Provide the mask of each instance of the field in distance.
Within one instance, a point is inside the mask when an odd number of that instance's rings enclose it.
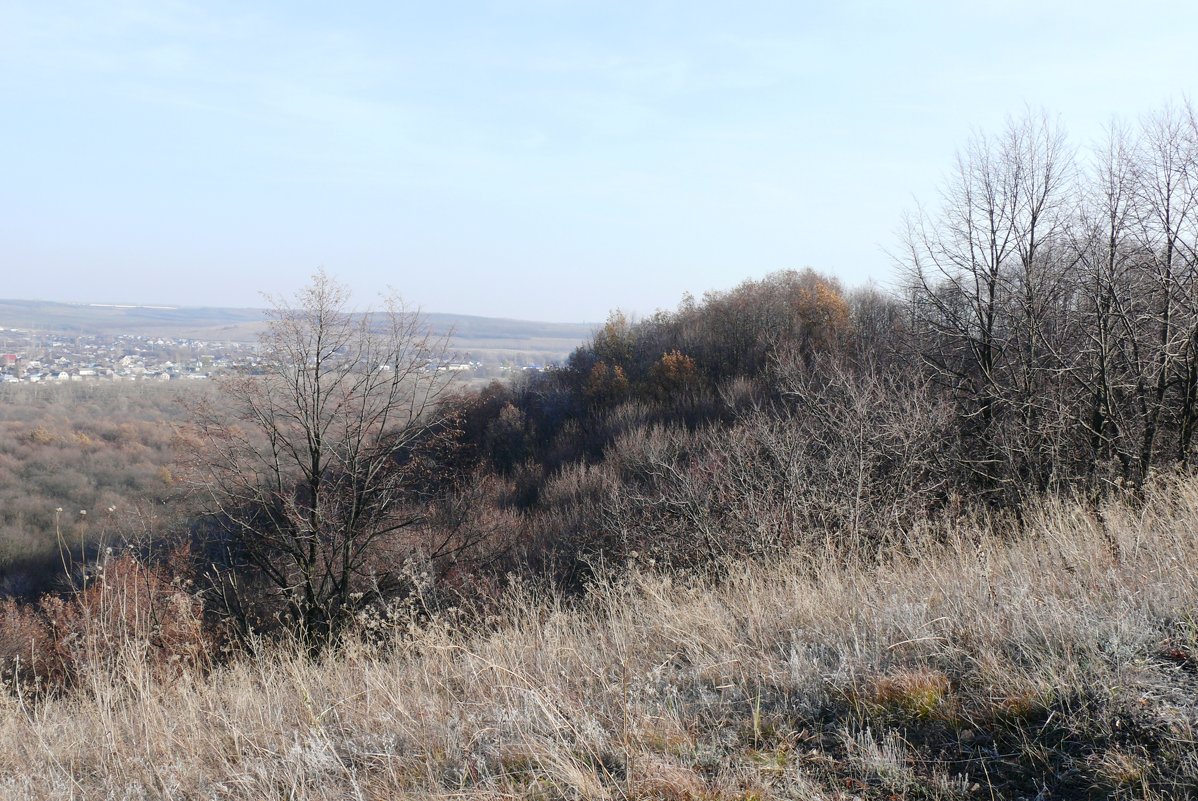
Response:
[[[195,339],[228,342],[254,342],[264,328],[265,310],[249,308],[195,307],[156,305],[83,304],[0,299],[0,328],[34,332],[82,335],[133,335]],[[424,313],[435,333],[453,332],[451,351],[465,358],[491,363],[507,361],[534,364],[560,362],[576,347],[588,339],[596,326],[588,323],[554,323],[441,313]],[[0,334],[0,347],[16,348],[19,335],[7,330]]]

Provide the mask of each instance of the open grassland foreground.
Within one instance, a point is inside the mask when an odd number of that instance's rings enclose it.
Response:
[[[867,798],[1183,798],[1198,794],[1198,480],[1158,481],[1141,503],[1109,504],[1098,515],[1083,505],[1049,501],[1014,524],[943,525],[907,533],[881,556],[799,553],[733,566],[720,579],[666,577],[647,566],[601,582],[576,604],[517,586],[488,620],[467,626],[451,614],[416,628],[363,620],[376,637],[359,637],[316,660],[279,646],[206,672],[148,666],[136,641],[85,674],[75,691],[59,695],[4,694],[0,743],[0,796],[7,798],[342,799],[445,798],[830,799]]]

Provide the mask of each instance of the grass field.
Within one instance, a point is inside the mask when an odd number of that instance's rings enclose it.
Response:
[[[579,604],[518,587],[478,630],[447,614],[420,628],[398,621],[363,621],[382,645],[350,644],[316,662],[282,646],[207,673],[184,660],[153,667],[143,640],[127,637],[116,658],[98,659],[75,693],[60,697],[3,696],[0,723],[0,793],[11,798],[339,799],[452,798],[823,799],[1186,798],[1198,791],[1198,480],[1159,484],[1145,503],[1093,509],[1052,502],[1031,513],[1018,531],[1004,523],[943,525],[902,533],[892,553],[879,559],[842,547],[732,566],[723,579],[665,577],[646,566],[600,584]],[[97,631],[76,641],[81,650],[103,634]],[[131,603],[128,586],[111,603]]]

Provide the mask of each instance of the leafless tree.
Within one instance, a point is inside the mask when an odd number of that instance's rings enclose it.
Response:
[[[965,465],[978,484],[995,489],[1016,489],[1029,482],[1044,488],[1052,479],[1056,457],[1045,449],[1062,423],[1061,375],[1062,308],[1069,303],[1068,284],[1063,280],[1073,260],[1064,235],[1070,218],[1067,200],[1072,179],[1072,158],[1062,133],[1043,116],[1029,116],[1010,122],[1002,137],[974,136],[942,188],[942,207],[931,214],[922,211],[908,221],[903,262],[907,273],[920,354],[939,382],[950,390],[958,403]]]
[[[212,506],[221,544],[220,567],[212,572],[214,588],[228,610],[244,619],[248,601],[243,589],[252,577],[282,604],[283,615],[311,643],[319,643],[336,631],[363,594],[384,589],[396,577],[397,565],[379,557],[402,533],[422,520],[414,486],[421,484],[422,450],[443,422],[438,403],[447,388],[450,373],[437,369],[446,351],[446,338],[433,336],[419,314],[391,298],[379,313],[354,313],[347,289],[321,271],[291,300],[274,300],[256,372],[220,380],[218,400],[193,410],[200,445],[194,453],[195,479]]]
[[[1079,409],[1079,422],[1087,433],[1088,472],[1093,478],[1100,464],[1112,459],[1118,464],[1118,476],[1127,481],[1140,474],[1135,432],[1139,429],[1136,410],[1129,402],[1140,379],[1138,367],[1142,349],[1136,307],[1144,299],[1136,296],[1133,279],[1140,253],[1134,237],[1140,169],[1131,132],[1116,122],[1109,129],[1105,143],[1097,152],[1084,189],[1073,246],[1078,258],[1076,277],[1079,294],[1078,312],[1082,332],[1072,369],[1087,399]]]
[[[1146,419],[1140,446],[1140,462],[1147,467],[1153,462],[1162,428],[1171,416],[1170,386],[1180,383],[1181,395],[1176,411],[1179,430],[1177,456],[1183,462],[1187,460],[1193,433],[1198,423],[1198,366],[1195,361],[1198,338],[1198,310],[1194,301],[1198,286],[1198,147],[1193,107],[1178,108],[1169,106],[1144,123],[1140,158],[1142,162],[1140,236],[1149,280],[1153,286],[1155,300],[1151,323],[1155,337],[1151,372],[1144,397]]]
[[[1077,245],[1082,289],[1081,318],[1086,341],[1076,366],[1091,400],[1088,424],[1094,457],[1115,456],[1123,478],[1140,488],[1154,466],[1170,460],[1187,463],[1198,416],[1198,262],[1194,259],[1198,212],[1198,152],[1193,113],[1187,106],[1184,112],[1171,107],[1145,119],[1136,132],[1116,125],[1095,162],[1078,231],[1083,235]]]

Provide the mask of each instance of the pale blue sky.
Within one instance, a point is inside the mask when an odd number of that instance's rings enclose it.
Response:
[[[0,296],[80,301],[260,306],[259,292],[287,293],[322,265],[366,299],[390,284],[429,310],[559,320],[599,320],[614,306],[641,313],[675,305],[682,293],[730,286],[780,268],[812,266],[855,284],[892,275],[888,256],[904,210],[933,196],[936,183],[972,129],[993,130],[1027,105],[1057,114],[1079,146],[1096,138],[1112,115],[1134,118],[1193,91],[1198,74],[1198,2],[765,2],[510,0],[506,2],[244,3],[132,0],[102,3],[0,0]]]

